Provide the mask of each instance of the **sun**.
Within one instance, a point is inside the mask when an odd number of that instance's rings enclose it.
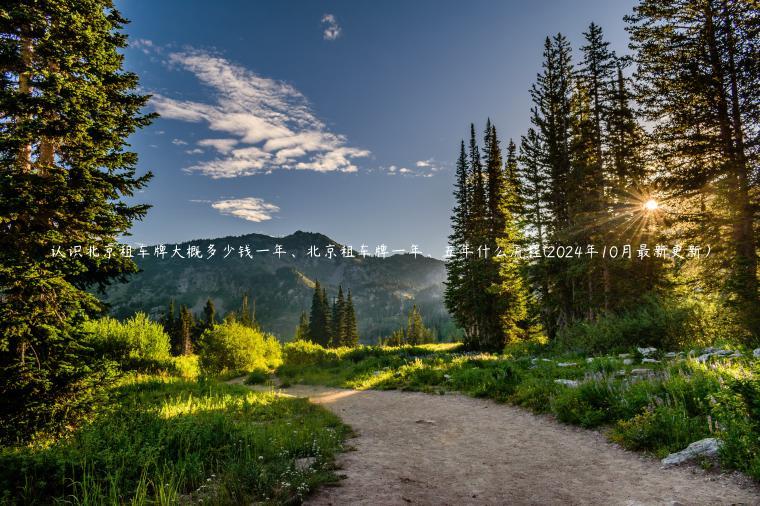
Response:
[[[650,211],[654,211],[658,209],[659,205],[657,201],[653,199],[650,199],[645,202],[643,206],[645,210]]]

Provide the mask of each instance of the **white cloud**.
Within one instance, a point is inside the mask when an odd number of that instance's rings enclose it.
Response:
[[[129,42],[129,47],[133,48],[138,49],[144,53],[147,54],[151,53],[154,50],[155,46],[152,40],[139,38]]]
[[[324,28],[323,35],[324,40],[334,40],[338,38],[341,33],[341,28],[337,22],[336,17],[332,14],[324,14],[322,18],[321,22]]]
[[[280,210],[278,206],[266,202],[259,198],[250,197],[246,198],[221,200],[212,203],[212,207],[217,210],[222,214],[229,215],[244,219],[248,221],[258,222],[270,220],[273,214]]]
[[[172,143],[173,144],[179,146],[188,144],[187,142],[180,139],[176,139],[176,138],[171,141]]]
[[[198,145],[204,147],[212,147],[221,153],[225,154],[229,153],[238,142],[237,139],[203,139],[197,142]]]
[[[198,148],[194,148],[192,149],[186,150],[185,153],[188,154],[192,155],[203,154],[204,152],[202,149]]]
[[[369,150],[347,146],[345,136],[330,132],[325,125],[313,112],[306,98],[297,89],[283,82],[262,77],[223,58],[203,51],[188,51],[169,54],[169,63],[190,71],[204,84],[212,88],[217,102],[212,104],[169,98],[160,94],[154,94],[152,103],[157,112],[165,118],[197,123],[205,122],[212,131],[223,133],[227,137],[203,139],[196,144],[202,147],[214,147],[219,157],[186,168],[187,171],[197,171],[214,178],[236,177],[271,171],[279,168],[310,170],[324,172],[333,171],[356,172],[355,159],[370,156]]]

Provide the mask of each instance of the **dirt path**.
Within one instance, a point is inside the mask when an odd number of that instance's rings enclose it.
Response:
[[[546,417],[536,416],[519,408],[461,395],[434,395],[394,391],[358,391],[298,385],[282,391],[323,405],[338,415],[357,432],[357,437],[348,441],[357,451],[348,451],[339,457],[338,463],[346,477],[338,486],[321,489],[308,503],[313,505],[479,504],[760,504],[760,488],[733,477],[705,474],[694,468],[660,469],[659,462],[622,449],[607,442],[601,434],[560,424]]]

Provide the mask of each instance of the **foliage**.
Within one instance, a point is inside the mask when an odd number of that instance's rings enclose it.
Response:
[[[435,338],[431,330],[425,327],[421,314],[416,305],[414,305],[408,315],[406,327],[398,329],[388,338],[383,343],[388,346],[394,346],[409,345],[413,346],[435,342]]]
[[[336,479],[330,468],[333,457],[340,448],[347,429],[335,416],[305,400],[253,392],[245,388],[212,382],[192,383],[175,379],[139,376],[125,381],[112,392],[114,402],[71,436],[43,446],[7,447],[0,451],[0,503],[35,503],[74,502],[78,504],[176,504],[180,502],[224,504],[275,503],[299,503],[314,486]],[[296,467],[295,460],[303,457],[311,457],[316,460],[309,470]]]
[[[330,309],[326,290],[317,280],[315,284],[310,315],[308,321],[308,327],[305,326],[305,318],[303,314],[297,330],[297,337],[306,338],[312,342],[325,347],[329,346],[334,348],[346,346],[350,347],[358,345],[359,341],[355,311],[350,289],[345,299],[341,284],[338,288],[338,293]]]
[[[201,369],[205,372],[214,375],[238,372],[247,372],[259,369],[270,370],[282,364],[280,344],[276,338],[259,330],[234,322],[229,322],[217,325],[203,333],[200,340],[199,353]]]
[[[90,320],[83,325],[84,330],[90,334],[89,343],[95,351],[120,363],[125,363],[130,359],[140,359],[160,361],[169,358],[170,348],[169,336],[165,333],[161,324],[152,321],[143,313],[138,313],[132,317],[122,322],[108,316],[97,320]]]
[[[681,349],[691,346],[704,346],[712,343],[710,320],[706,318],[704,306],[691,299],[680,299],[646,296],[638,307],[616,314],[603,315],[593,322],[579,321],[560,330],[555,345],[560,349],[590,353],[600,353],[626,350],[636,346],[644,347],[649,346],[670,349]]]
[[[269,380],[271,375],[269,371],[264,370],[260,369],[255,370],[250,372],[250,373],[245,380],[245,384],[250,385],[256,385],[263,384]]]
[[[5,2],[0,12],[0,51],[3,55],[3,77],[0,92],[0,108],[3,119],[0,137],[0,302],[0,388],[9,425],[3,424],[0,439],[28,438],[39,428],[65,425],[65,415],[73,415],[90,401],[91,390],[108,374],[81,343],[85,335],[76,328],[87,317],[99,314],[101,306],[88,287],[101,287],[137,269],[130,258],[117,254],[105,255],[105,247],[118,248],[117,238],[127,233],[132,222],[145,216],[148,206],[124,202],[146,184],[151,175],[136,176],[137,154],[127,150],[126,138],[154,118],[139,112],[150,98],[138,92],[138,76],[122,69],[122,50],[128,43],[121,27],[126,23],[110,0],[66,0],[55,2]],[[79,255],[66,255],[74,239],[80,248]],[[100,248],[98,256],[87,254],[89,246]]]

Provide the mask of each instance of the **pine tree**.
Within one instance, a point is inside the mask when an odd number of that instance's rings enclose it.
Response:
[[[193,315],[185,305],[181,305],[179,315],[179,327],[177,349],[178,354],[183,355],[190,355],[193,351],[193,347],[192,336],[195,324]]]
[[[467,290],[468,279],[467,272],[469,261],[462,253],[462,249],[468,244],[468,232],[469,218],[468,211],[470,178],[464,141],[462,140],[460,146],[460,153],[456,164],[455,185],[454,193],[455,203],[452,213],[451,221],[452,231],[449,237],[450,254],[446,260],[447,277],[445,285],[444,301],[447,309],[455,321],[465,331],[465,341],[471,341],[472,323],[468,309]]]
[[[298,341],[309,340],[309,321],[307,313],[302,310],[299,320],[294,337],[294,341]]]
[[[206,303],[204,307],[204,316],[203,329],[209,329],[213,327],[216,323],[216,314],[215,307],[212,300],[209,298]]]
[[[571,172],[571,95],[573,75],[570,44],[561,33],[552,38],[545,39],[542,70],[531,90],[531,96],[534,103],[531,120],[534,125],[538,141],[536,145],[541,147],[541,164],[546,170],[548,177],[546,188],[546,205],[547,217],[545,230],[547,243],[566,244],[569,239],[571,219],[568,199],[572,189],[569,180]],[[568,276],[570,266],[567,259],[547,258],[542,261],[545,279],[550,281],[543,305],[546,329],[550,337],[554,337],[558,328],[573,320],[573,290],[572,281]]]
[[[725,289],[730,295],[729,302],[737,305],[748,332],[755,341],[760,341],[760,314],[758,310],[757,242],[755,226],[757,222],[758,192],[754,191],[758,177],[760,133],[756,123],[760,113],[760,75],[758,71],[757,44],[760,13],[755,2],[729,2],[724,0],[642,0],[627,19],[636,64],[637,100],[642,106],[645,117],[652,122],[658,160],[665,168],[660,183],[684,206],[683,213],[695,221],[695,214],[705,221],[720,222],[720,241],[727,248],[717,247],[716,255],[724,261]]]
[[[332,325],[331,342],[331,347],[338,347],[343,346],[346,341],[346,312],[344,296],[342,289],[342,286],[339,285],[338,295],[334,301],[332,309],[332,317],[331,321]]]
[[[249,304],[248,294],[244,293],[242,296],[241,307],[240,307],[238,320],[243,326],[253,327],[253,320]]]
[[[89,288],[96,288],[137,270],[131,259],[120,255],[68,257],[50,255],[58,247],[65,251],[75,240],[86,251],[89,246],[111,245],[147,212],[148,205],[131,205],[123,200],[145,186],[151,175],[136,176],[137,154],[127,150],[126,139],[136,130],[149,124],[154,116],[140,113],[149,97],[138,92],[138,76],[124,70],[121,49],[128,45],[122,29],[127,22],[109,0],[40,2],[10,0],[4,3],[0,20],[0,51],[3,55],[2,100],[3,134],[0,138],[0,278],[0,388],[5,398],[0,440],[25,438],[41,427],[64,424],[66,417],[88,408],[95,382],[106,373],[87,354],[78,326],[84,317],[98,314],[103,308]]]
[[[358,346],[359,342],[359,339],[355,309],[353,304],[351,291],[349,288],[346,302],[345,321],[345,338],[344,336],[343,346],[354,347]]]
[[[175,304],[174,299],[171,299],[167,309],[167,312],[163,318],[162,322],[165,332],[172,338],[176,333],[177,325]]]
[[[315,343],[325,347],[329,346],[331,338],[330,325],[328,313],[329,309],[326,298],[326,293],[320,285],[319,281],[316,281],[312,299],[312,303],[309,321],[309,340]]]

